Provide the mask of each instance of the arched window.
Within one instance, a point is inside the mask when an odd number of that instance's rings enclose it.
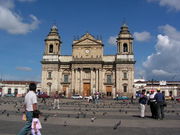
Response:
[[[123,92],[127,92],[127,87],[128,85],[127,84],[123,84]]]
[[[128,52],[128,47],[127,43],[124,43],[123,46],[123,52]]]
[[[52,43],[49,47],[49,53],[53,53],[53,46]]]

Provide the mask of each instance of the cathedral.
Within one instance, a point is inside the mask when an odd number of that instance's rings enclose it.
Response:
[[[41,62],[42,64],[42,90],[50,94],[54,93],[55,91],[59,91],[59,93],[63,93],[66,97],[70,97],[75,94],[78,94],[82,96],[88,96],[98,92],[102,94],[107,97],[111,98],[116,96],[117,94],[123,96],[132,96],[134,93],[134,66],[135,62],[133,50],[133,38],[126,24],[123,24],[117,37],[117,53],[113,55],[104,55],[103,49],[104,45],[102,40],[96,38],[89,33],[85,33],[82,37],[73,41],[72,46],[72,55],[69,56],[61,55],[61,49],[62,43],[61,38],[58,32],[58,28],[56,26],[52,26],[51,30],[45,39],[45,47],[43,57]]]

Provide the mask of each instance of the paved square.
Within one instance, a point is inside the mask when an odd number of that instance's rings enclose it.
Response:
[[[135,104],[128,103],[131,101],[124,101],[104,100],[100,100],[99,104],[87,103],[87,100],[81,100],[61,99],[60,105],[61,109],[59,110],[52,110],[52,99],[49,99],[45,105],[39,101],[39,107],[43,114],[40,119],[43,127],[41,131],[43,135],[55,135],[59,134],[64,135],[79,135],[83,134],[90,135],[101,135],[99,134],[108,135],[117,135],[121,134],[126,135],[179,135],[180,133],[180,103],[172,102],[168,102],[168,107],[165,108],[165,120],[155,120],[149,117],[151,116],[149,106],[146,106],[146,119],[139,118],[139,106],[136,100]],[[24,98],[0,98],[0,135],[13,135],[17,134],[19,130],[23,127],[25,122],[21,120],[22,113],[20,109]]]

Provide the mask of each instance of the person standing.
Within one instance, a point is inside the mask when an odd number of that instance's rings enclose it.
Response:
[[[40,129],[42,128],[41,123],[39,119],[41,112],[39,110],[35,110],[33,113],[33,118],[31,126],[31,134],[34,135],[41,135]]]
[[[163,119],[164,117],[164,105],[165,99],[164,95],[159,91],[161,90],[157,90],[157,92],[154,98],[155,99],[157,103],[156,107],[157,115],[156,119]]]
[[[118,101],[118,98],[119,96],[117,92],[116,97],[116,101]]]
[[[59,110],[60,109],[59,104],[59,99],[60,97],[58,91],[56,91],[53,97],[54,98],[54,102],[53,109],[57,108]]]
[[[24,103],[24,107],[27,120],[26,124],[25,125],[18,134],[19,135],[27,135],[31,130],[31,125],[33,117],[33,111],[37,110],[37,97],[35,91],[36,93],[36,84],[34,83],[30,83],[29,86],[29,90],[25,97]]]
[[[157,114],[156,107],[156,100],[154,99],[155,95],[155,91],[153,90],[152,89],[149,97],[149,102],[148,100],[149,103],[152,116],[152,118],[156,118]]]
[[[142,93],[139,100],[140,106],[140,117],[143,118],[145,117],[145,106],[147,102],[147,96],[145,95],[145,91],[147,90],[142,90]]]

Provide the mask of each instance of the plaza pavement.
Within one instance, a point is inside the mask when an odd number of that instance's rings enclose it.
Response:
[[[49,99],[46,105],[39,103],[39,108],[43,114],[40,118],[43,127],[42,130],[42,135],[97,135],[120,135],[118,134],[125,135],[180,135],[180,103],[172,102],[168,102],[168,106],[165,110],[165,120],[155,120],[149,117],[152,115],[150,113],[149,106],[146,107],[146,119],[139,118],[139,106],[137,101],[133,104],[128,103],[131,101],[126,101],[102,100],[96,105],[88,102],[84,100],[61,99],[60,110],[52,110],[52,101],[53,100]],[[16,135],[21,128],[23,127],[25,122],[21,120],[22,112],[21,107],[23,100],[22,98],[0,98],[0,135]]]

